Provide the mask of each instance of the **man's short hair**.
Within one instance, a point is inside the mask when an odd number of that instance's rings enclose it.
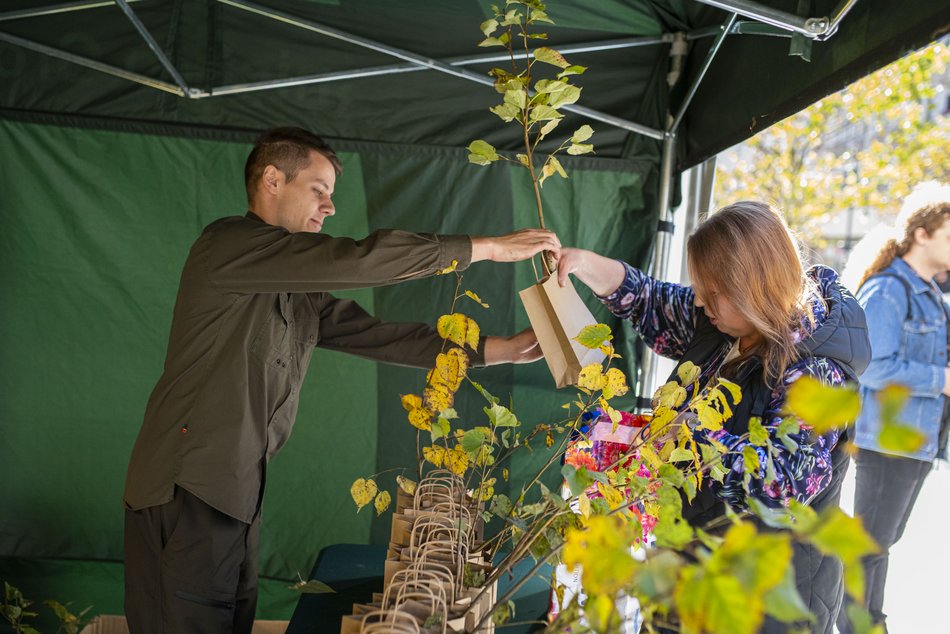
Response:
[[[245,165],[245,181],[248,201],[255,195],[258,184],[267,165],[273,165],[285,175],[287,182],[292,181],[300,171],[308,166],[310,150],[316,151],[329,160],[338,176],[342,173],[342,164],[333,149],[319,136],[299,127],[283,127],[267,130],[258,137]]]

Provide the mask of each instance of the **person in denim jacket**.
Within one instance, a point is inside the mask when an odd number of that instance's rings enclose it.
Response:
[[[876,257],[862,272],[857,297],[866,312],[873,360],[861,378],[862,411],[856,422],[856,485],[854,511],[863,521],[866,529],[881,547],[881,552],[864,560],[867,587],[865,604],[875,622],[885,624],[884,593],[890,547],[900,539],[918,495],[936,457],[946,456],[946,409],[950,392],[950,370],[948,363],[947,305],[932,278],[950,267],[950,187],[929,184],[908,198],[898,218],[897,229],[879,250],[869,249]],[[911,394],[898,420],[923,432],[926,440],[916,452],[900,453],[882,448],[879,438],[882,425],[878,392],[893,383],[908,386]],[[846,634],[852,631],[842,611],[837,627]],[[862,257],[858,246],[856,258]]]

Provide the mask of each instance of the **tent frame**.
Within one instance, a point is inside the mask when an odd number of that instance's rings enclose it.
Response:
[[[189,99],[197,99],[389,74],[433,70],[478,83],[494,85],[490,77],[466,70],[464,66],[509,59],[507,55],[487,54],[437,60],[245,0],[216,0],[222,4],[400,59],[403,63],[366,68],[214,87],[204,90],[189,86],[130,5],[141,0],[80,0],[72,2],[0,13],[0,22],[110,6],[119,7],[174,81],[170,83],[2,32],[0,40],[30,50]],[[664,277],[668,264],[672,227],[672,193],[675,146],[680,125],[698,89],[727,36],[740,34],[793,37],[792,54],[807,54],[795,47],[796,38],[823,41],[835,34],[840,23],[859,0],[840,0],[833,13],[825,17],[804,17],[762,5],[751,0],[695,0],[728,12],[728,17],[721,26],[684,33],[674,33],[576,44],[558,47],[562,53],[589,52],[670,43],[674,67],[681,61],[686,41],[715,36],[698,73],[674,116],[668,113],[666,129],[660,130],[602,112],[573,104],[562,106],[564,110],[662,142],[659,202],[659,224],[650,271],[655,277]],[[640,395],[651,393],[654,383],[656,355],[646,354],[641,368],[637,388]],[[738,21],[740,14],[752,21]]]

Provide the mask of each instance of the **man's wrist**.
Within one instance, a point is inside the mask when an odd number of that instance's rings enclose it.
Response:
[[[471,237],[472,247],[472,256],[471,260],[473,263],[479,261],[492,260],[493,249],[494,245],[492,238],[477,236]]]

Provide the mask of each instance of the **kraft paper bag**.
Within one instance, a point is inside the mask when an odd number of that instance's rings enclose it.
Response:
[[[558,284],[556,275],[552,275],[520,292],[521,299],[541,347],[545,359],[558,388],[576,385],[580,370],[586,365],[603,362],[605,355],[598,349],[588,349],[574,339],[585,326],[597,324],[596,320],[571,283],[562,288]]]

